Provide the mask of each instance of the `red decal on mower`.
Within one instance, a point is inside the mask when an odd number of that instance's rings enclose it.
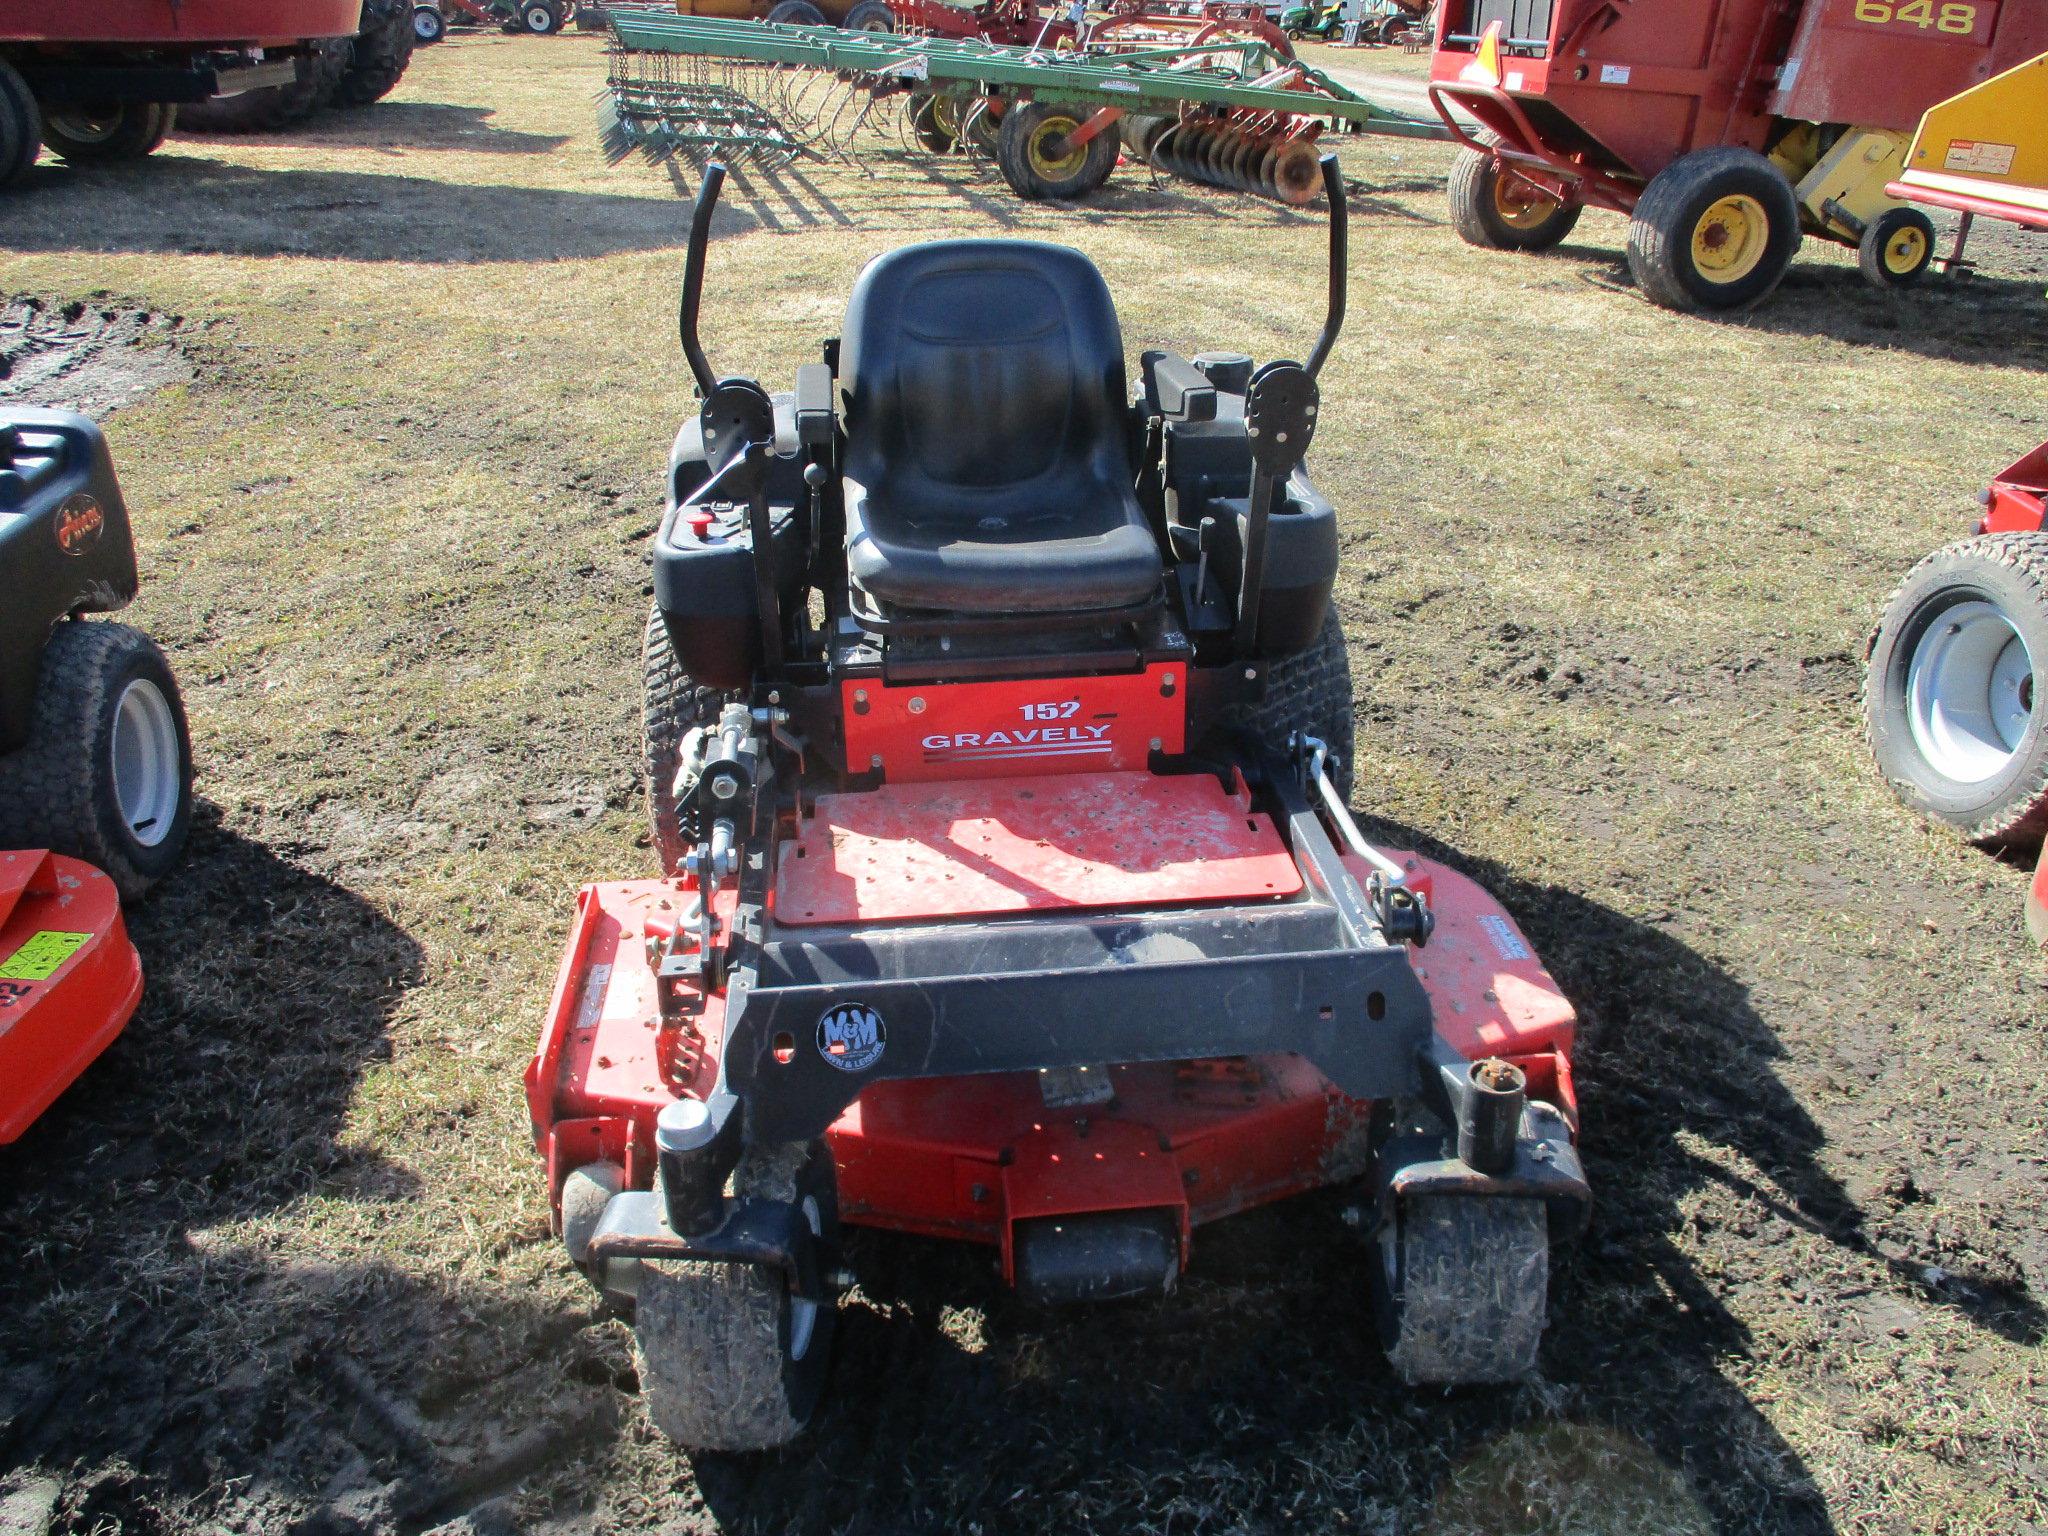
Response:
[[[848,761],[856,769],[880,769],[894,782],[1091,771],[1126,771],[1146,768],[1151,752],[1179,753],[1185,744],[1185,667],[1161,663],[1142,673],[1061,679],[885,686],[878,678],[843,684]]]
[[[98,543],[106,524],[105,512],[99,501],[89,494],[81,492],[66,499],[59,507],[52,525],[56,541],[63,553],[69,556],[82,556]]]

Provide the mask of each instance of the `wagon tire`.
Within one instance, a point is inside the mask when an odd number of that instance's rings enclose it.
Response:
[[[1447,184],[1453,228],[1466,243],[1480,248],[1534,253],[1554,248],[1574,230],[1584,207],[1549,197],[1522,178],[1511,174],[1491,153],[1468,147],[1459,150]],[[1488,132],[1480,139],[1491,147],[1500,141]]]
[[[1915,208],[1900,207],[1888,210],[1867,224],[1858,246],[1858,264],[1863,277],[1874,286],[1887,290],[1915,285],[1933,263],[1936,236],[1933,223],[1926,214]]]
[[[192,806],[192,765],[189,735],[177,684],[161,651],[146,635],[126,625],[101,621],[68,621],[54,629],[41,657],[27,743],[0,761],[0,848],[45,848],[92,863],[112,878],[124,899],[136,900],[176,863],[188,832]]]
[[[1373,1291],[1382,1342],[1394,1372],[1409,1385],[1456,1386],[1518,1380],[1535,1370],[1546,1313],[1549,1244],[1547,1211],[1541,1199],[1438,1194],[1399,1201],[1380,1234]]]
[[[1317,639],[1304,650],[1266,661],[1266,693],[1256,704],[1232,706],[1223,711],[1218,724],[1241,735],[1249,745],[1269,751],[1283,751],[1290,736],[1296,733],[1321,739],[1329,750],[1331,780],[1347,799],[1352,785],[1355,721],[1348,648],[1339,614],[1333,605],[1327,612]]]
[[[419,4],[413,7],[412,22],[416,46],[428,46],[439,43],[445,38],[447,26],[446,20],[436,5]]]
[[[162,145],[176,117],[176,106],[162,103],[118,103],[105,113],[55,111],[44,114],[42,135],[44,144],[67,163],[77,164],[124,161],[146,157]]]
[[[1798,202],[1789,181],[1765,156],[1743,147],[1721,146],[1686,153],[1652,178],[1638,201],[1629,226],[1627,258],[1637,286],[1658,305],[1677,310],[1735,311],[1757,304],[1779,284],[1801,244]]]
[[[652,1422],[669,1438],[692,1451],[743,1452],[771,1449],[793,1440],[810,1423],[827,1381],[835,1308],[829,1297],[805,1303],[791,1294],[785,1274],[767,1266],[723,1262],[641,1261],[632,1324],[643,1399]],[[791,1202],[799,1207],[819,1247],[821,1273],[837,1269],[838,1222],[832,1161],[822,1142],[750,1151],[744,1155],[730,1186],[735,1195]]]
[[[521,0],[518,10],[518,29],[533,35],[544,36],[555,35],[563,29],[565,17],[558,0]]]
[[[43,122],[40,108],[27,84],[12,65],[0,58],[0,189],[16,184],[25,177],[38,156],[43,140]]]
[[[697,726],[713,726],[727,703],[742,699],[742,695],[700,685],[686,673],[676,655],[658,607],[651,607],[643,639],[643,764],[647,777],[647,797],[652,838],[664,875],[679,875],[690,847],[682,835],[673,788],[684,738]]]
[[[843,25],[846,30],[875,33],[893,33],[898,30],[895,14],[885,0],[862,0],[848,12]]]
[[[829,24],[823,12],[808,0],[778,0],[763,19],[769,23],[808,26],[823,26]]]
[[[2039,845],[2048,831],[2048,712],[2040,707],[2041,691],[2048,682],[2048,532],[1987,534],[1953,543],[1924,558],[1898,585],[1871,640],[1863,698],[1868,745],[1887,784],[1905,805],[1987,847],[2024,849]]]

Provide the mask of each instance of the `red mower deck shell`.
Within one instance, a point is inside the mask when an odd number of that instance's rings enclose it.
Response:
[[[1013,1225],[1020,1220],[1118,1209],[1168,1209],[1180,1225],[1184,1257],[1193,1226],[1365,1172],[1369,1162],[1371,1103],[1345,1097],[1299,1056],[1276,1055],[1110,1066],[1115,1101],[1087,1108],[1048,1109],[1036,1073],[877,1082],[829,1130],[844,1219],[881,1228],[995,1244],[1011,1278]],[[722,1041],[723,998],[710,996],[687,1042],[661,1029],[650,955],[693,900],[687,881],[642,880],[585,887],[526,1088],[556,1213],[564,1178],[579,1165],[602,1159],[623,1165],[628,1188],[652,1187],[654,1116],[676,1095],[710,1090]],[[1556,1104],[1577,1128],[1569,1063],[1575,1015],[1506,911],[1469,878],[1415,857],[1398,855],[1438,916],[1435,936],[1415,960],[1441,1035],[1467,1057],[1503,1056],[1526,1071],[1530,1095]],[[996,816],[1040,817],[1022,794],[1153,812],[1161,785],[1213,782],[1125,774],[1004,781],[976,817],[936,803],[918,841],[916,897],[889,897],[891,920],[973,917],[985,908],[943,904],[941,863],[951,862],[962,889],[1006,888],[1029,910],[1096,906],[1099,893],[1067,877],[1094,864],[1101,847],[1049,849],[1054,819],[1031,820],[976,850],[978,829]],[[1119,900],[1118,909],[1188,903],[1169,861],[1152,897]],[[821,798],[815,818],[854,821],[860,794]],[[1242,846],[1257,851],[1272,832],[1248,817]],[[884,849],[859,847],[856,869],[879,871]],[[847,847],[824,834],[805,834],[817,847]],[[1132,866],[1120,878],[1141,886],[1145,871]],[[907,801],[883,813],[901,820]]]
[[[141,963],[127,935],[114,882],[93,865],[40,850],[0,851],[0,1145],[14,1141],[119,1034],[137,1009],[142,989]]]
[[[17,42],[189,45],[230,44],[281,46],[312,38],[354,36],[361,23],[361,0],[61,0],[0,0],[0,41]]]
[[[1554,174],[1588,205],[1630,212],[1644,183],[1685,153],[1721,144],[1764,150],[1778,122],[1785,119],[1911,132],[1928,106],[2048,48],[2048,9],[2034,0],[1673,0],[1642,0],[1620,7],[1607,0],[1553,0],[1530,11],[1543,36],[1497,35],[1490,50],[1473,20],[1486,0],[1448,0],[1440,7],[1429,93],[1456,137],[1472,142],[1451,108],[1466,112],[1500,137],[1505,154],[1519,166]]]

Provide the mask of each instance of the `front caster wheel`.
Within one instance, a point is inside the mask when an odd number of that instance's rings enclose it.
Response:
[[[780,1270],[742,1263],[641,1262],[633,1324],[639,1379],[649,1415],[656,1427],[686,1449],[725,1452],[763,1451],[787,1443],[807,1427],[825,1388],[835,1311],[830,1301],[796,1298]],[[819,1245],[823,1272],[836,1267],[838,1224],[832,1162],[822,1143],[748,1152],[733,1176],[732,1193],[795,1202]]]
[[[1515,1380],[1534,1370],[1545,1317],[1548,1265],[1547,1213],[1542,1200],[1476,1196],[1425,1196],[1398,1203],[1395,1217],[1381,1233],[1375,1298],[1383,1344],[1396,1374],[1409,1385],[1462,1385]]]
[[[1932,264],[1935,246],[1935,230],[1929,217],[1918,209],[1901,207],[1886,211],[1867,225],[1858,247],[1859,269],[1866,280],[1879,288],[1900,288],[1916,283]]]
[[[1863,697],[1868,741],[1882,774],[1901,802],[1987,846],[2031,847],[2048,831],[2048,738],[2037,703],[2048,661],[2048,533],[2002,533],[1961,540],[1928,556],[1901,581],[1872,640]]]

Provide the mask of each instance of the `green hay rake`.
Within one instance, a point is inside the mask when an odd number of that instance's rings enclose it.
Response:
[[[1181,177],[1300,204],[1320,189],[1314,141],[1326,130],[1433,139],[1448,137],[1442,124],[1383,108],[1257,37],[1234,36],[1156,47],[1119,42],[1114,51],[1052,50],[961,40],[685,16],[650,9],[613,11],[614,48],[603,112],[607,154],[615,161],[637,150],[654,158],[743,160],[775,167],[804,154],[861,160],[861,143],[893,140],[906,151],[986,155],[1020,196],[1065,199],[1084,197],[1109,179],[1121,145],[1132,158]]]

